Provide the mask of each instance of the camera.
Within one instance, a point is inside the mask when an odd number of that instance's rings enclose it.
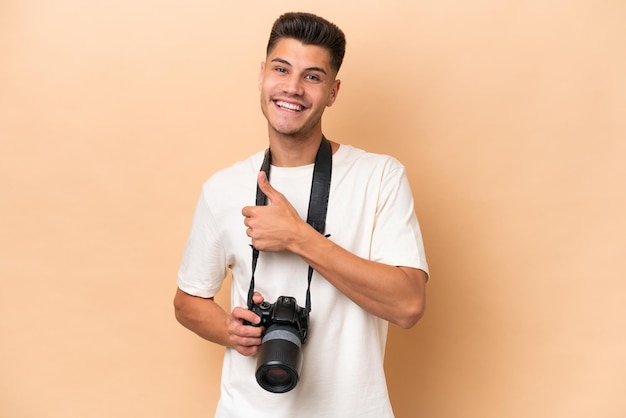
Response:
[[[270,392],[277,393],[284,393],[290,391],[297,385],[302,365],[302,358],[301,346],[306,340],[308,330],[309,316],[305,309],[298,306],[295,298],[287,296],[279,296],[274,304],[264,301],[259,304],[252,304],[250,310],[257,314],[261,319],[259,324],[246,323],[250,325],[264,327],[261,345],[259,349],[257,360],[257,369],[255,375],[257,381],[261,387]]]

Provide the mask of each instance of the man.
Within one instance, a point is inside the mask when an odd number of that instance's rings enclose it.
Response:
[[[393,417],[386,387],[383,364],[388,322],[410,329],[423,314],[427,268],[420,230],[413,208],[413,199],[403,166],[392,157],[370,153],[331,141],[332,167],[325,232],[321,233],[306,222],[314,168],[323,139],[321,118],[325,109],[335,103],[341,82],[336,78],[345,52],[345,36],[337,26],[317,16],[304,13],[286,13],[274,23],[259,76],[261,108],[267,120],[271,158],[270,176],[259,170],[267,153],[261,152],[213,175],[204,185],[178,277],[178,287],[174,303],[178,321],[202,337],[227,347],[222,372],[222,390],[216,417],[365,417],[378,418]],[[309,336],[302,346],[303,364],[297,386],[286,393],[270,393],[255,381],[256,362],[264,328],[257,326],[261,318],[246,307],[253,271],[251,246],[260,252],[255,272],[254,303],[275,302],[280,295],[294,296],[302,308],[307,292],[309,265],[314,271],[310,284],[311,306]],[[233,273],[230,314],[213,301],[229,268]],[[257,187],[267,196],[267,205],[255,205]]]

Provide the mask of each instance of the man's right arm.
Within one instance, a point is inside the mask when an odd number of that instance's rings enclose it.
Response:
[[[178,287],[174,299],[175,317],[184,326],[206,340],[228,347],[233,348],[243,355],[252,355],[256,353],[261,342],[261,328],[242,324],[244,320],[258,324],[259,319],[257,315],[245,308],[236,307],[230,315],[225,311],[211,298],[203,298],[187,294]],[[254,297],[254,303],[260,303],[263,299],[261,295],[257,293]]]

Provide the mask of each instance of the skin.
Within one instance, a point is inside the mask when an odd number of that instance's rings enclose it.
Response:
[[[419,269],[386,265],[361,258],[342,248],[320,234],[301,218],[285,196],[271,186],[265,175],[262,171],[258,178],[259,186],[271,203],[267,206],[246,206],[241,211],[252,245],[261,251],[273,252],[288,251],[298,255],[344,294],[366,311],[404,328],[411,328],[424,313],[426,273]],[[341,84],[330,64],[330,55],[326,49],[311,45],[305,45],[294,39],[286,38],[280,40],[261,65],[259,84],[261,109],[268,122],[268,132],[273,164],[277,166],[299,166],[313,163],[322,137],[322,115],[336,100]],[[256,353],[261,342],[261,328],[243,325],[243,321],[259,322],[258,317],[244,307],[236,307],[228,314],[214,300],[195,297],[177,289],[174,301],[176,316],[179,322],[205,339],[235,349],[243,355],[252,355]],[[255,292],[254,302],[259,304],[264,297]],[[331,142],[334,153],[340,145]]]

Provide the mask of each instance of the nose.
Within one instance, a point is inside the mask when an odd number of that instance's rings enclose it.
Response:
[[[303,86],[302,81],[300,77],[296,75],[291,75],[288,77],[286,77],[282,86],[283,92],[290,95],[299,96],[303,95]]]

